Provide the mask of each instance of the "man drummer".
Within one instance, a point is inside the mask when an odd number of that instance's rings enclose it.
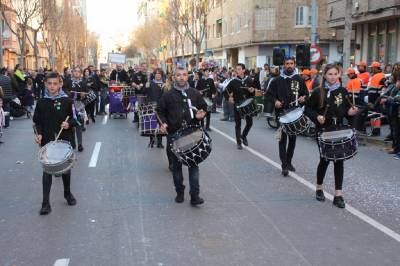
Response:
[[[71,143],[73,136],[72,126],[73,120],[73,101],[61,90],[62,82],[60,75],[55,72],[49,72],[45,78],[46,89],[44,98],[39,99],[36,105],[33,120],[36,133],[35,136],[35,142],[42,147],[51,141],[55,140],[55,137],[62,127],[63,130],[59,138],[60,139]],[[52,175],[45,172],[43,172],[42,182],[43,188],[43,197],[42,206],[40,210],[40,215],[48,215],[51,211],[50,200],[50,193],[52,182]],[[64,187],[64,197],[70,206],[76,205],[76,200],[70,190],[71,171],[70,170],[62,174],[62,178]],[[68,121],[65,120],[69,117]]]
[[[212,103],[216,96],[216,88],[214,82],[214,81],[210,76],[210,72],[208,68],[204,69],[203,74],[200,81],[199,82],[203,85],[198,87],[201,88],[201,94],[209,99],[209,104],[213,104]],[[210,126],[211,115],[211,111],[212,105],[207,108],[210,110],[207,114],[205,119],[206,123],[205,128],[204,125],[204,121],[203,119],[201,123],[205,130],[207,131],[211,131]]]
[[[278,116],[285,114],[291,109],[304,104],[309,94],[308,90],[303,79],[296,73],[295,68],[296,66],[294,57],[289,57],[285,59],[284,68],[279,77],[275,78],[270,84],[269,90],[267,92],[268,96],[272,98],[275,104],[276,112]],[[279,142],[279,154],[282,166],[282,175],[287,176],[289,171],[296,171],[292,164],[292,160],[296,143],[296,135],[288,135],[282,130]]]
[[[251,116],[244,117],[246,124],[242,133],[241,130],[241,120],[242,118],[237,108],[241,103],[250,98],[254,98],[255,92],[253,81],[250,77],[245,75],[246,68],[244,64],[238,63],[235,69],[236,73],[236,77],[228,84],[225,91],[229,96],[229,102],[234,105],[235,129],[236,139],[237,145],[237,149],[242,150],[242,143],[246,146],[248,146],[247,136],[253,124],[253,120]]]
[[[168,150],[170,165],[172,163],[174,183],[177,195],[175,199],[176,203],[182,203],[184,200],[184,193],[185,187],[183,183],[182,164],[175,155],[171,152],[170,147],[172,143],[172,137],[174,133],[184,125],[197,124],[206,116],[206,108],[207,106],[200,92],[195,89],[190,87],[188,83],[188,72],[186,68],[181,67],[177,67],[174,73],[175,77],[173,87],[168,91],[164,93],[160,100],[157,108],[157,112],[161,123],[161,132],[168,133],[167,140]],[[199,205],[204,203],[203,199],[199,197],[200,190],[199,183],[199,170],[198,166],[189,166],[189,178],[191,201],[190,200],[191,205]]]

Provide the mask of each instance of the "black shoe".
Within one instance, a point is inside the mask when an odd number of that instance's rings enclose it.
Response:
[[[169,165],[168,169],[169,167],[169,171],[173,172],[173,166],[171,165]]]
[[[175,197],[175,201],[176,203],[180,203],[184,202],[184,191],[180,192],[177,192],[177,196]]]
[[[344,200],[342,196],[334,196],[333,202],[333,206],[334,205],[339,208],[345,208],[345,204]]]
[[[46,215],[50,213],[51,211],[51,207],[49,203],[42,203],[42,206],[39,213],[41,215]]]
[[[316,198],[317,200],[322,202],[326,200],[325,199],[324,193],[322,189],[318,189],[317,191],[316,189]]]
[[[226,118],[221,118],[220,121],[228,121],[230,119]]]
[[[163,144],[159,144],[158,143],[157,148],[162,149],[164,148]]]
[[[242,143],[246,146],[248,146],[248,142],[246,137],[242,136],[241,135]]]
[[[68,192],[70,193],[64,193],[64,197],[66,200],[68,205],[71,206],[72,206],[76,205],[77,201],[76,200],[72,194],[73,193]]]
[[[81,152],[84,150],[83,146],[82,145],[78,145],[78,151]]]
[[[30,119],[31,117],[31,113],[29,112],[27,112],[27,118]]]
[[[242,150],[243,148],[241,144],[237,144],[237,148],[238,150]]]
[[[87,120],[86,123],[86,125],[89,125],[89,120]]]
[[[287,168],[289,171],[295,172],[296,170],[291,163],[290,163]]]
[[[82,127],[82,132],[85,132],[86,130],[86,128],[84,127]]]
[[[191,197],[190,204],[194,206],[203,204],[204,203],[204,199],[201,198],[201,196],[200,198],[198,194],[191,194]]]
[[[94,124],[96,122],[95,119],[95,118],[93,118],[91,119]]]
[[[282,167],[282,175],[286,177],[287,175],[288,177],[289,172],[287,168],[286,167]]]

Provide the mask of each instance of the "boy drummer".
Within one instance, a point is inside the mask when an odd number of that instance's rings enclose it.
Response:
[[[50,72],[45,79],[46,90],[44,98],[39,99],[36,106],[33,118],[34,125],[36,130],[35,141],[38,145],[43,146],[51,141],[55,140],[55,137],[62,127],[63,129],[59,139],[70,142],[73,138],[72,124],[73,118],[73,113],[72,109],[73,102],[61,88],[62,84],[61,77],[57,72]],[[43,172],[42,184],[43,186],[43,198],[42,207],[40,210],[40,215],[46,215],[51,212],[51,208],[49,200],[51,186],[52,184],[52,175],[45,172]],[[76,200],[70,191],[70,187],[71,171],[62,174],[62,178],[64,187],[64,197],[70,206],[76,205]],[[69,116],[69,120],[65,121],[68,116]]]

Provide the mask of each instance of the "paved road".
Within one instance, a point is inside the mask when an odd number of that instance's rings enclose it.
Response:
[[[1,184],[0,189],[0,265],[54,265],[56,260],[66,258],[70,260],[69,265],[299,265],[400,265],[400,243],[390,236],[346,210],[336,209],[329,201],[322,203],[315,201],[313,191],[293,178],[283,178],[276,167],[248,150],[238,151],[233,143],[219,132],[233,137],[233,123],[219,121],[214,114],[213,153],[201,166],[201,191],[207,203],[199,208],[192,208],[187,201],[183,204],[174,204],[174,190],[164,151],[157,149],[147,149],[147,138],[140,137],[130,120],[110,119],[104,125],[98,118],[98,123],[89,126],[84,136],[85,151],[78,154],[78,161],[73,170],[72,190],[78,201],[75,207],[67,206],[62,196],[62,181],[54,178],[51,200],[53,211],[48,217],[38,216],[41,199],[41,169],[36,157],[37,148],[32,142],[31,122],[27,120],[15,120],[5,136],[7,142],[0,147]],[[379,226],[393,230],[395,237],[400,231],[400,190],[399,163],[374,146],[361,147],[358,156],[345,164],[345,198],[353,207],[377,221]],[[318,154],[314,141],[302,138],[298,142],[294,160],[298,176],[313,183]],[[277,147],[272,130],[266,129],[261,118],[256,123],[249,137],[250,148],[274,161],[278,162]],[[96,167],[88,167],[94,147],[100,141],[101,147]],[[330,169],[326,189],[332,193],[332,174]]]

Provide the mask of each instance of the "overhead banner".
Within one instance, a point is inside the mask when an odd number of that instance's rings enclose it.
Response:
[[[108,53],[108,61],[109,63],[120,64],[125,64],[126,62],[126,56],[125,54],[113,53]]]

